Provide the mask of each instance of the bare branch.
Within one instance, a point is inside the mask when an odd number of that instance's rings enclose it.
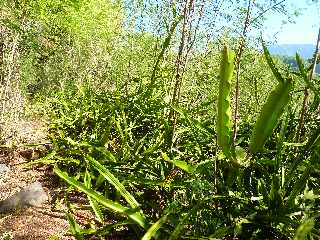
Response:
[[[246,38],[249,26],[250,26],[250,16],[252,8],[252,4],[253,4],[255,0],[249,0],[247,8],[246,19],[245,17],[244,25],[242,33],[239,44],[239,48],[237,53],[236,62],[236,85],[235,90],[236,88],[235,97],[235,103],[234,116],[233,137],[233,144],[235,143],[237,132],[237,125],[239,116],[238,115],[239,102],[240,90],[240,86],[239,84],[240,80],[241,64],[241,60],[242,56],[245,46]]]
[[[273,9],[277,6],[285,2],[286,1],[288,0],[283,0],[279,1],[278,3],[276,3],[270,7],[261,12],[260,14],[251,20],[250,24],[251,24],[256,21],[256,20],[260,18],[269,11]]]

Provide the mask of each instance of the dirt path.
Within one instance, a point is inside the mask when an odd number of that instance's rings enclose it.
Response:
[[[39,181],[43,187],[48,196],[49,201],[43,204],[39,207],[31,207],[20,210],[0,218],[0,238],[8,233],[13,237],[10,239],[23,240],[29,240],[61,239],[74,239],[66,235],[68,228],[68,223],[65,218],[63,211],[59,210],[53,210],[53,201],[55,194],[59,191],[58,186],[55,186],[56,179],[51,170],[47,167],[35,169],[25,169],[23,165],[33,159],[39,158],[41,154],[41,150],[34,148],[15,148],[15,151],[5,150],[0,151],[0,165],[8,170],[0,172],[0,200],[5,199],[34,182]],[[40,123],[35,121],[29,122],[23,121],[16,124],[12,132],[11,136],[7,136],[2,144],[10,145],[15,144],[28,144],[44,142],[46,139],[46,128]]]

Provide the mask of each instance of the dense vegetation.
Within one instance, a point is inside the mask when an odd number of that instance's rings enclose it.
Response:
[[[293,69],[298,69],[298,64],[294,56],[278,56],[284,63],[288,65]],[[318,73],[320,73],[320,65],[318,64],[317,64],[315,72]],[[313,60],[311,59],[310,59],[311,61]]]
[[[261,1],[253,6],[251,1],[187,1],[177,2],[86,0],[67,1],[57,0],[7,0],[1,2],[1,97],[20,101],[20,95],[24,96],[24,113],[39,116],[50,125],[49,136],[53,146],[48,155],[34,163],[51,165],[54,172],[65,186],[67,211],[71,232],[77,239],[108,239],[109,235],[124,239],[320,239],[319,201],[320,153],[320,86],[320,78],[314,74],[313,66],[317,61],[317,52],[309,63],[296,55],[297,68],[290,68],[271,55],[262,39],[246,35],[250,26],[258,30],[263,24],[261,12],[274,11],[285,13],[285,5],[270,1]],[[96,219],[85,226],[77,222],[73,214],[76,208],[90,209]],[[87,197],[87,202],[83,205],[71,201],[68,197],[75,190]],[[13,103],[3,100],[2,111],[6,113],[5,117],[10,122],[12,111],[4,111]],[[231,24],[221,31],[221,26],[227,22]]]

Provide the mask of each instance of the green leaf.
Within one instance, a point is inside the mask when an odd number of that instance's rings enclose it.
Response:
[[[301,147],[306,145],[307,143],[307,141],[305,141],[301,143],[295,143],[283,142],[283,145],[286,146]]]
[[[314,227],[315,223],[313,218],[310,218],[305,220],[300,224],[296,231],[296,233],[293,239],[294,240],[305,240],[308,233],[310,233]]]
[[[177,225],[176,225],[174,230],[170,235],[169,239],[167,240],[174,240],[179,239],[180,236],[185,226],[186,221],[194,214],[199,206],[198,205],[200,204],[198,204],[190,210],[187,214],[185,214],[181,220],[179,218],[179,221]]]
[[[310,164],[304,171],[302,175],[299,179],[295,180],[295,183],[291,192],[288,199],[288,204],[294,204],[294,201],[297,196],[305,187],[310,174],[312,169],[312,167]]]
[[[78,240],[84,240],[84,238],[80,227],[73,217],[70,213],[66,212],[67,220],[68,220],[71,232],[75,237]]]
[[[259,179],[258,181],[259,193],[260,191],[263,197],[263,202],[267,205],[271,204],[270,203],[270,199],[269,197],[270,197],[267,190],[265,181],[263,179]]]
[[[84,184],[80,183],[72,177],[69,177],[68,174],[62,171],[57,167],[55,165],[54,172],[54,173],[71,185],[75,187],[79,190],[85,193],[94,199],[99,203],[104,206],[113,211],[126,215],[143,228],[146,229],[148,225],[148,224],[145,218],[138,212],[136,212],[136,210],[125,207],[120,204],[116,202],[114,202],[106,198],[95,191],[87,188]]]
[[[272,134],[277,125],[282,114],[284,110],[288,104],[290,100],[290,94],[292,90],[293,84],[291,78],[284,79],[279,72],[276,67],[270,55],[270,54],[263,41],[262,42],[263,46],[266,60],[274,75],[279,82],[275,89],[270,93],[266,102],[263,106],[257,120],[250,140],[249,149],[250,153],[256,153],[261,151],[266,141]]]
[[[301,57],[297,52],[296,55],[296,61],[301,75],[303,79],[309,88],[313,88],[312,87],[311,81],[310,83],[307,73],[307,70],[305,69],[303,61]]]
[[[216,230],[214,234],[210,235],[210,238],[208,239],[224,239],[224,238],[226,235],[231,233],[232,228],[230,227],[220,227],[220,228]]]
[[[183,116],[187,121],[190,126],[197,135],[200,132],[205,134],[206,135],[211,137],[212,135],[212,133],[211,133],[203,126],[201,122],[194,118],[193,117],[191,112],[190,114],[187,110],[180,107],[175,106],[171,106],[174,110]]]
[[[309,139],[307,144],[306,145],[306,149],[309,150],[310,150],[315,147],[320,145],[320,126],[318,126],[318,128],[313,131],[310,135],[311,135]]]
[[[189,164],[184,161],[178,160],[172,160],[168,157],[166,153],[162,153],[162,156],[164,160],[172,163],[177,167],[185,171],[190,174],[192,174],[195,170],[197,167],[198,166],[193,166]]]
[[[266,61],[270,68],[273,73],[274,77],[275,76],[279,83],[285,83],[285,79],[282,77],[273,60],[270,53],[263,40],[262,39],[262,44]]]
[[[278,175],[274,175],[272,179],[271,187],[269,195],[270,203],[270,208],[275,211],[278,209],[281,209],[283,206],[283,198],[281,192],[280,183],[280,179]]]
[[[104,218],[99,205],[93,198],[88,195],[89,202],[96,216],[97,220],[101,223],[105,222],[104,221]],[[84,183],[87,188],[90,189],[91,187],[91,178],[89,173],[88,170],[85,173],[84,179]]]
[[[237,157],[238,162],[244,163],[246,159],[246,153],[245,149],[241,148],[240,146],[236,146],[235,149],[236,159]]]
[[[156,222],[151,226],[142,238],[141,240],[149,240],[154,237],[156,236],[157,232],[162,226],[166,221],[168,216],[168,214],[163,215],[157,222]]]
[[[125,188],[115,176],[107,169],[97,161],[92,158],[93,157],[88,156],[86,157],[96,170],[99,171],[100,174],[105,177],[105,179],[117,189],[121,195],[122,196],[123,196],[133,209],[134,208],[139,208],[140,205],[138,203],[135,199]]]

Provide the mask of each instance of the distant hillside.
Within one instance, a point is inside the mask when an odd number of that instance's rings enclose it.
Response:
[[[305,59],[309,59],[311,58],[313,54],[315,49],[315,45],[309,44],[282,44],[278,45],[273,45],[269,47],[269,50],[272,54],[286,56],[295,56],[296,52],[297,52]]]
[[[297,66],[295,59],[295,55],[297,51],[305,60],[311,59],[313,54],[314,54],[315,49],[315,45],[309,44],[281,44],[279,45],[273,45],[269,47],[269,50],[271,54],[275,55],[279,55],[283,57],[283,61],[293,67]],[[320,63],[318,66],[317,64],[316,72],[320,74]]]

